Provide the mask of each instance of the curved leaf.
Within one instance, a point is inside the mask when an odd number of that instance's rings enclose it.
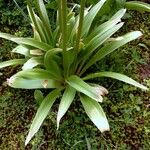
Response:
[[[14,60],[3,61],[5,62],[0,62],[0,69],[6,67],[14,65],[19,65],[24,64],[26,60],[24,59],[12,59]]]
[[[44,51],[47,51],[51,49],[53,47],[45,43],[41,42],[38,41],[32,38],[11,38],[10,40],[15,42],[19,44],[29,45],[30,46],[34,47],[38,49],[40,49]]]
[[[98,73],[94,73],[87,76],[82,79],[85,80],[86,80],[98,77],[108,77],[116,79],[132,85],[140,88],[146,90],[147,90],[149,89],[145,86],[144,86],[141,84],[130,78],[125,75],[119,73],[111,72],[100,72]]]
[[[11,41],[16,42],[16,43],[30,46],[40,49],[44,51],[47,51],[51,49],[53,47],[45,43],[41,42],[38,41],[32,38],[22,38],[16,37],[12,35],[5,33],[1,33],[0,31],[0,37]]]
[[[48,38],[46,33],[44,24],[43,23],[39,17],[35,14],[34,13],[35,17],[36,20],[37,24],[37,25],[39,29],[40,35],[40,39],[43,39],[40,41],[47,43],[48,43]],[[39,39],[37,35],[36,39]],[[36,34],[35,33],[35,35],[36,35]]]
[[[107,55],[109,54],[118,48],[127,43],[131,41],[136,39],[142,35],[143,34],[139,31],[133,31],[135,32],[131,32],[121,37],[116,38],[114,41],[107,44],[99,50],[98,51],[94,56],[93,55],[91,59],[90,59],[82,70],[80,74],[80,75],[84,73],[86,70],[87,69],[95,63],[103,58]]]
[[[48,44],[53,44],[53,40],[52,42],[53,39],[51,27],[49,19],[47,13],[43,0],[36,0],[36,2],[39,14],[40,14],[40,18],[45,26],[45,28],[46,32],[45,32],[47,36],[48,38],[49,36],[48,42],[50,43]]]
[[[90,98],[86,96],[82,96],[84,95],[80,96],[80,99],[85,110],[85,111],[91,120],[100,131],[102,132],[110,130],[109,128],[109,124],[104,112],[102,108],[99,103]]]
[[[35,90],[34,95],[34,97],[38,105],[40,105],[44,99],[43,93],[39,90]]]
[[[63,95],[60,103],[59,108],[57,115],[57,130],[59,127],[59,123],[61,119],[65,114],[69,108],[75,97],[76,91],[75,89],[69,86],[67,86],[65,91]]]
[[[41,57],[34,57],[30,58],[26,63],[25,62],[22,68],[22,70],[26,70],[31,69],[38,65],[43,64],[43,58]]]
[[[80,78],[77,76],[73,75],[69,77],[66,82],[72,87],[76,89],[78,91],[85,94],[86,95],[95,100],[99,102],[102,102],[103,99],[101,95],[98,94],[96,90],[95,91],[93,87],[89,85]]]
[[[121,19],[124,15],[126,11],[126,9],[122,9],[120,10],[106,22],[105,22],[97,27],[93,30],[92,31],[87,37],[86,39],[85,37],[85,43],[88,43],[89,42],[95,37],[99,34],[101,33],[102,34],[113,27],[115,25],[120,22],[121,22]]]
[[[57,88],[61,87],[61,84],[55,80],[49,79],[27,79],[20,77],[13,76],[9,79],[7,79],[7,83],[10,87],[24,89],[41,89],[45,88],[43,89],[48,88],[46,89],[53,88]]]
[[[147,11],[145,12],[150,12],[150,4],[138,1],[129,1],[131,2],[126,2],[125,5],[126,8],[128,9],[140,11],[145,11],[143,12]]]
[[[46,96],[44,100],[42,102],[39,108],[38,109],[36,114],[34,118],[30,128],[25,143],[25,145],[27,145],[31,139],[39,129],[41,126],[44,120],[48,114],[52,106],[56,99],[59,95],[60,93],[60,89],[55,89],[57,90],[54,90]]]
[[[12,50],[12,52],[24,55],[25,56],[32,56],[30,54],[30,50],[27,48],[21,45],[18,46]]]
[[[115,25],[111,28],[105,32],[102,32],[101,34],[101,32],[90,41],[87,45],[84,51],[85,51],[85,55],[83,56],[88,56],[95,50],[100,46],[109,38],[122,27],[124,23],[120,23],[116,25]]]
[[[32,69],[24,70],[19,72],[14,75],[15,77],[19,77],[27,79],[46,79],[44,80],[49,79],[56,79],[54,75],[48,71],[43,69],[38,69],[34,68],[36,69]]]
[[[26,2],[28,3],[27,7],[28,13],[32,23],[31,24],[31,25],[33,29],[34,35],[34,39],[37,39],[35,40],[46,42],[46,38],[43,32],[44,27],[43,29],[41,26],[42,22],[41,21],[38,16],[37,16],[32,8],[31,4],[29,3],[31,2]]]
[[[99,11],[101,7],[102,7],[106,0],[100,0],[97,4],[93,6],[89,12],[88,12],[84,18],[83,23],[83,25],[82,36],[86,35],[88,32],[95,17]]]
[[[58,78],[62,78],[62,69],[60,63],[61,65],[61,60],[58,59],[61,59],[57,56],[57,52],[58,53],[63,50],[59,48],[55,48],[50,50],[45,54],[44,59],[44,64],[47,70],[48,70]]]

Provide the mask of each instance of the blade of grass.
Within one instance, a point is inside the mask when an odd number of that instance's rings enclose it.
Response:
[[[21,13],[28,22],[30,21],[28,17],[24,12],[23,10],[18,4],[16,0],[13,0],[16,6]]]

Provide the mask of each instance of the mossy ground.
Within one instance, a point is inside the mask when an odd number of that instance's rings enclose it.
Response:
[[[78,99],[72,104],[68,112],[62,120],[59,131],[56,130],[56,117],[59,101],[56,102],[51,112],[45,121],[39,132],[37,133],[35,137],[25,149],[24,143],[29,127],[38,107],[33,97],[33,90],[19,90],[8,87],[5,82],[8,77],[15,73],[18,68],[14,67],[9,67],[2,70],[4,76],[0,76],[0,144],[0,150],[67,150],[71,149],[82,150],[86,149],[99,150],[149,150],[150,145],[149,141],[150,137],[150,114],[149,110],[150,104],[150,92],[143,92],[139,89],[122,83],[116,80],[108,79],[95,80],[96,83],[99,83],[108,88],[109,94],[102,105],[107,115],[111,127],[111,131],[103,134],[93,125],[86,115]],[[129,12],[131,17],[125,20],[125,24],[121,31],[117,34],[122,34],[130,31],[141,30],[145,36],[121,48],[101,62],[97,63],[91,70],[112,70],[118,72],[124,73],[141,82],[147,84],[150,88],[150,70],[149,66],[150,62],[150,51],[149,47],[150,39],[150,28],[149,24],[150,18],[149,14],[144,13],[144,14]],[[10,42],[0,39],[0,60],[7,60],[15,55],[8,53],[14,45]],[[27,29],[26,27],[20,28],[17,27],[14,32],[18,34],[25,34]],[[8,27],[4,27],[3,30],[7,31]]]

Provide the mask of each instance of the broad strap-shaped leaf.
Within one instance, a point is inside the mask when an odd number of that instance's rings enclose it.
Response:
[[[58,78],[62,78],[62,69],[60,63],[61,65],[61,61],[59,57],[59,56],[56,55],[62,51],[63,50],[59,48],[55,48],[50,50],[45,54],[44,59],[44,64],[47,70],[48,70]]]
[[[40,105],[44,99],[43,93],[39,90],[35,90],[34,93],[34,97],[38,105]]]
[[[35,28],[33,24],[31,22],[32,29],[33,27],[34,39],[38,41],[42,41],[40,36],[38,32]]]
[[[41,42],[38,41],[32,38],[22,38],[16,37],[12,35],[5,33],[1,33],[0,31],[0,37],[6,39],[17,43],[20,44],[34,47],[38,49],[40,49],[44,51],[48,51],[49,50],[53,47],[45,43]]]
[[[41,39],[44,39],[42,41],[47,43],[51,45],[52,45],[52,41],[50,39],[49,33],[47,31],[45,27],[45,25],[43,21],[35,14],[34,13],[35,17],[36,20],[37,24],[37,25],[39,29],[40,34],[41,32],[40,36],[41,34]]]
[[[11,41],[13,41],[19,44],[22,44],[31,46],[35,48],[40,49],[44,51],[48,51],[49,50],[53,47],[45,43],[41,42],[38,41],[32,38],[12,38]]]
[[[36,18],[38,18],[35,13],[33,9],[32,8],[31,4],[28,2],[26,3],[28,3],[27,8],[29,16],[31,21],[31,25],[33,29],[34,35],[34,39],[37,39],[35,40],[46,42],[46,39],[44,33],[43,35],[43,30],[40,25],[39,23],[39,19]]]
[[[147,90],[149,89],[145,86],[144,86],[141,84],[132,79],[125,75],[119,73],[111,72],[100,72],[96,73],[90,74],[83,78],[83,80],[86,80],[99,77],[108,77],[116,79],[132,85],[140,88],[146,90]]]
[[[85,111],[91,120],[100,131],[102,132],[110,130],[108,121],[104,112],[102,108],[99,103],[88,97],[84,95],[82,95],[81,94],[80,99],[85,110]]]
[[[102,7],[106,0],[100,0],[97,4],[93,6],[89,12],[88,12],[84,18],[83,25],[82,36],[86,35],[88,33],[92,23],[95,17],[99,11],[101,7]]]
[[[35,14],[34,13],[37,24],[37,26],[38,26],[41,37],[39,37],[43,40],[40,40],[46,43],[48,43],[48,39],[47,34],[45,30],[45,27],[43,23],[39,17]],[[38,37],[37,36],[37,38],[38,38]],[[50,44],[50,43],[49,42],[49,44]]]
[[[82,80],[82,79],[75,75],[73,75],[69,77],[66,81],[69,85],[78,91],[85,94],[86,95],[95,100],[99,102],[102,102],[103,99],[102,96],[97,93],[98,92],[94,90],[94,88]]]
[[[88,43],[86,49],[85,47],[85,52],[84,56],[88,56],[95,50],[100,46],[109,38],[122,27],[124,23],[120,23],[116,25],[115,25],[111,28],[105,32],[100,33],[95,37]]]
[[[14,53],[16,53],[21,54],[25,56],[30,56],[28,57],[32,56],[30,54],[30,49],[27,48],[22,45],[19,45],[11,51]]]
[[[49,74],[51,73],[47,71],[42,69],[31,69],[29,70],[24,70],[19,72],[14,75],[9,79],[7,81],[8,85],[15,88],[27,89],[31,89],[46,88],[56,88],[61,87],[61,86],[60,82],[56,81],[52,74]]]
[[[30,58],[26,63],[25,62],[22,68],[22,70],[26,70],[34,68],[35,66],[43,64],[44,62],[43,63],[43,58],[41,57],[34,57]]]
[[[0,69],[6,67],[14,65],[20,65],[24,64],[26,60],[24,59],[12,59],[14,60],[3,61],[5,62],[0,62]]]
[[[75,89],[70,86],[67,86],[62,97],[59,107],[57,115],[57,130],[59,128],[59,124],[61,119],[65,114],[69,108],[75,97],[76,91]]]
[[[34,34],[38,34],[38,36],[40,36],[37,38],[37,40],[39,40],[39,37],[41,41],[41,32],[39,31],[39,27],[38,26],[35,18],[35,14],[32,8],[31,3],[28,0],[27,3],[28,5],[27,5],[28,15],[29,15],[31,22],[31,25],[33,27],[33,32],[34,32]],[[37,33],[36,33],[37,32]],[[36,38],[35,38],[36,39]]]
[[[150,12],[150,4],[138,1],[129,1],[131,2],[126,2],[125,5],[126,8],[128,9],[140,11],[145,11],[143,12],[147,11],[145,12]]]
[[[84,42],[86,46],[80,53],[80,58],[78,62],[78,64],[81,63],[80,68],[82,68],[88,58],[90,58],[90,54],[100,46],[109,38],[118,30],[122,27],[123,23],[117,24],[117,23],[121,22],[121,19],[124,15],[126,11],[125,9],[122,9],[120,10],[108,21],[95,28],[96,29],[92,30],[91,34],[85,38],[85,41]]]
[[[20,77],[13,76],[9,79],[7,79],[7,83],[10,87],[24,89],[46,89],[57,88],[61,87],[61,86],[60,82],[56,81],[57,80],[47,79],[28,79]]]
[[[92,31],[90,34],[90,35],[87,36],[87,38],[85,38],[85,43],[88,43],[89,42],[99,34],[101,33],[102,34],[106,32],[106,31],[110,29],[115,25],[120,22],[121,22],[121,19],[124,15],[126,11],[126,9],[122,9],[120,10],[106,22],[105,22],[97,27],[93,30]]]
[[[48,114],[52,106],[56,99],[59,95],[60,93],[60,89],[55,89],[57,90],[54,90],[48,94],[42,102],[40,106],[37,111],[37,112],[34,118],[28,133],[25,143],[26,146],[32,138],[39,129],[41,126],[44,120]]]
[[[54,75],[50,72],[46,70],[42,69],[40,69],[34,68],[36,69],[32,69],[24,70],[19,72],[14,75],[15,77],[19,77],[27,79],[46,79],[44,80],[49,79],[56,79]]]
[[[47,13],[43,0],[36,0],[36,2],[39,14],[40,14],[40,18],[45,26],[46,34],[48,38],[49,36],[48,43],[52,45],[53,43],[52,31],[49,18],[48,17]]]
[[[99,50],[97,52],[88,62],[82,70],[80,74],[80,75],[84,73],[87,69],[98,61],[105,57],[105,56],[109,54],[118,48],[129,42],[138,38],[143,34],[139,31],[133,31],[135,32],[131,32],[123,36],[117,38],[113,41],[107,44]]]

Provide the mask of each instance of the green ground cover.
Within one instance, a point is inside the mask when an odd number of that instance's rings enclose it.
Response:
[[[6,85],[6,79],[16,72],[18,67],[9,67],[2,70],[4,76],[0,76],[0,149],[5,150],[25,150],[23,149],[32,150],[67,150],[71,149],[82,150],[86,149],[99,150],[129,150],[148,150],[150,146],[149,140],[150,138],[150,114],[149,110],[150,104],[150,93],[142,91],[136,88],[111,79],[94,80],[98,83],[100,83],[106,87],[109,91],[109,95],[105,97],[105,101],[102,105],[107,115],[110,124],[111,130],[110,132],[106,132],[102,135],[87,117],[78,99],[74,102],[69,111],[62,120],[59,131],[56,131],[56,115],[58,107],[58,100],[55,104],[50,115],[46,119],[40,130],[35,137],[25,149],[24,145],[24,141],[33,118],[38,107],[33,97],[33,91],[12,89]],[[91,70],[110,70],[126,74],[139,81],[145,83],[150,87],[150,52],[149,48],[150,38],[150,27],[149,25],[150,15],[146,13],[128,12],[128,18],[124,20],[126,22],[124,26],[118,34],[136,30],[141,30],[145,36],[121,48],[101,62],[97,63]],[[21,19],[22,17],[16,7],[10,3],[10,8],[4,8],[4,4],[1,5],[1,12],[8,9],[7,14],[0,15],[0,26],[2,31],[10,33],[15,33],[16,35],[25,36],[32,32],[28,26],[28,22]],[[0,39],[0,61],[15,57],[13,53],[11,56],[9,52],[14,46],[14,44],[5,40]]]

